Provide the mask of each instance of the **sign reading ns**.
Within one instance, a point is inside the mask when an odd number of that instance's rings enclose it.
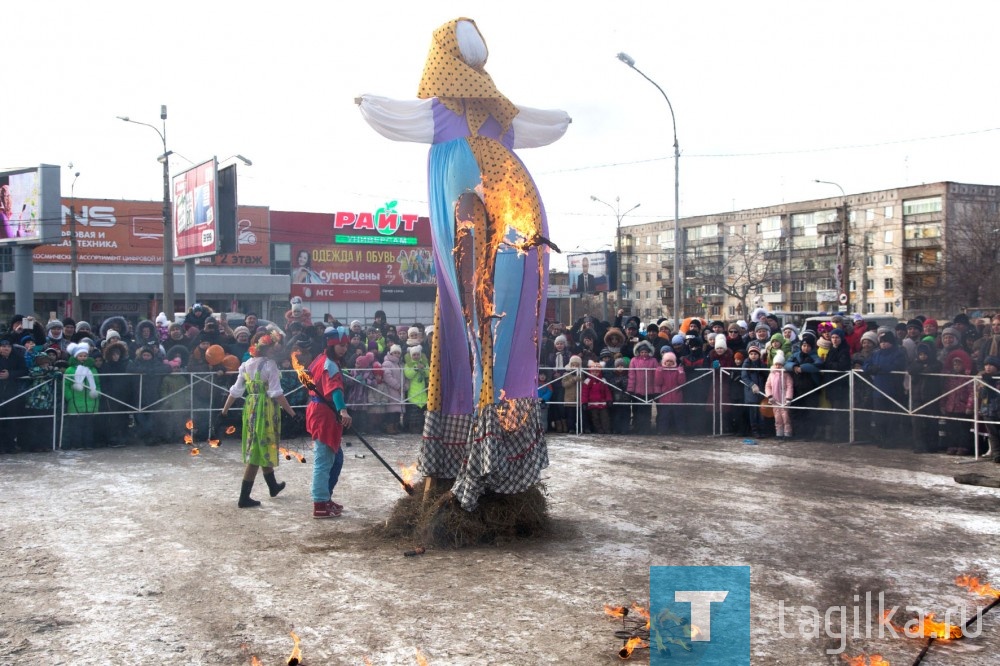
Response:
[[[683,653],[683,663],[705,666],[750,666],[750,566],[702,566],[698,567],[654,566],[650,568],[650,666],[665,665],[677,662],[671,656]]]

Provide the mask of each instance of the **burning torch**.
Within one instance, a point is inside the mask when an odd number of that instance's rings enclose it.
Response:
[[[293,367],[301,384],[313,395],[333,411],[338,421],[341,422],[341,416],[333,402],[324,396],[317,388],[306,370],[299,360],[299,352],[292,352],[291,357]],[[350,427],[353,434],[397,480],[409,495],[413,495],[415,491],[412,485],[404,480],[385,460],[356,429]]]

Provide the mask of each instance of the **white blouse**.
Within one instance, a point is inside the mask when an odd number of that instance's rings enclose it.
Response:
[[[281,372],[274,360],[267,357],[254,357],[244,362],[239,369],[236,383],[229,389],[229,394],[235,398],[242,398],[246,389],[246,377],[254,378],[259,370],[260,378],[268,387],[266,393],[269,398],[276,398],[284,395],[280,382]]]

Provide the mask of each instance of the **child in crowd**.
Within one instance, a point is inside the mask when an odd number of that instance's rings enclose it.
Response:
[[[652,426],[652,402],[656,395],[655,381],[656,371],[659,364],[653,356],[653,346],[647,341],[643,340],[635,345],[636,356],[630,364],[628,391],[634,398],[635,404],[633,408],[634,424],[634,434],[650,434]]]
[[[569,357],[560,380],[563,390],[563,399],[565,403],[563,432],[577,433],[577,410],[579,394],[579,386],[583,379],[582,374],[582,359],[578,356],[574,355]]]
[[[663,435],[680,432],[679,420],[680,416],[679,404],[683,399],[681,388],[685,382],[685,373],[683,368],[678,365],[676,355],[671,351],[666,351],[655,375],[654,385],[657,396],[656,430],[658,434]]]
[[[598,434],[610,434],[610,404],[612,400],[612,392],[608,385],[603,382],[601,378],[602,363],[593,359],[589,364],[589,368],[582,383],[582,396],[581,401],[589,417],[591,430]]]
[[[786,406],[793,398],[793,382],[786,374],[784,369],[785,363],[784,353],[779,349],[772,360],[770,372],[765,385],[765,395],[774,406],[773,409],[775,421],[776,439],[792,439],[792,425],[789,410]]]
[[[386,353],[382,365],[382,386],[387,395],[385,414],[383,418],[383,427],[386,434],[394,435],[399,433],[400,421],[400,416],[403,412],[403,390],[404,380],[402,362],[402,350],[399,344],[391,344]]]
[[[427,384],[429,376],[429,364],[427,358],[423,353],[423,348],[419,343],[409,347],[403,370],[407,383],[406,393],[408,402],[405,415],[407,431],[412,434],[422,434],[427,401]]]
[[[539,370],[538,377],[538,385],[537,394],[539,401],[538,405],[540,421],[545,429],[549,423],[548,416],[549,402],[552,397],[552,386],[549,382],[548,376],[548,372],[544,370]]]
[[[759,403],[764,393],[768,377],[767,365],[762,359],[760,344],[756,341],[751,341],[747,348],[747,356],[742,365],[741,376],[741,383],[744,388],[744,400],[752,437],[759,438],[764,435],[764,420],[760,412]]]

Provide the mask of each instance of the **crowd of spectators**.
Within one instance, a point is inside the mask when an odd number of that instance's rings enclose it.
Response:
[[[569,326],[546,321],[539,360],[539,391],[546,427],[555,433],[729,435],[836,441],[865,441],[922,452],[980,453],[1000,461],[997,424],[1000,404],[1000,315],[974,323],[961,313],[946,323],[920,316],[891,328],[872,330],[862,316],[835,315],[806,331],[758,308],[749,320],[727,322],[688,318],[675,328],[666,320],[644,325],[620,311],[612,323],[585,315]],[[187,431],[204,438],[219,428],[210,406],[220,407],[261,321],[252,313],[236,323],[215,315],[207,306],[195,305],[178,324],[162,316],[133,324],[123,317],[111,317],[96,327],[69,319],[42,322],[15,314],[0,339],[0,417],[10,417],[0,430],[1,451],[50,449],[59,422],[67,422],[60,437],[63,449],[179,441]],[[344,371],[355,426],[360,432],[421,433],[425,408],[433,326],[391,325],[380,310],[371,322],[350,321],[350,344]],[[283,351],[278,358],[289,403],[300,408],[309,400],[292,366],[295,359],[305,367],[323,351],[323,330],[341,323],[329,315],[314,323],[308,310],[294,298],[285,318]],[[296,436],[300,423],[288,421],[285,435]],[[982,423],[982,434],[969,431],[973,415]],[[854,433],[849,432],[849,406],[855,408]],[[193,412],[193,429],[185,422]]]

